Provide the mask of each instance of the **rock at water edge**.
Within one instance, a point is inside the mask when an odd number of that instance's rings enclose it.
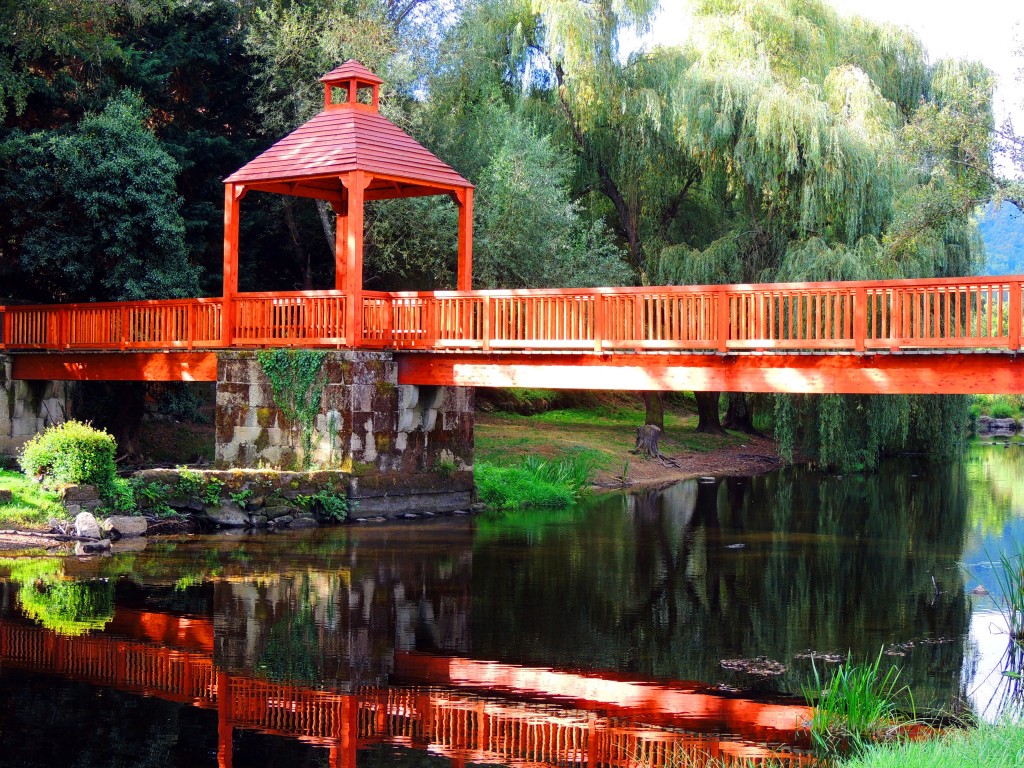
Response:
[[[206,515],[211,521],[219,526],[233,528],[246,527],[250,525],[249,515],[242,510],[234,501],[226,501],[221,505],[215,505],[207,506],[204,511]]]
[[[99,539],[101,536],[101,531],[98,523],[95,517],[92,513],[83,511],[78,514],[75,519],[75,527],[76,535],[81,538],[86,538]]]
[[[137,516],[111,516],[102,521],[101,528],[104,532],[110,533],[122,538],[130,538],[146,535],[148,528],[148,522],[145,517]]]

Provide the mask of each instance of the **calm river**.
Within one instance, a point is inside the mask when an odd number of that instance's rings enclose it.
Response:
[[[798,696],[814,662],[821,668],[848,654],[898,665],[918,704],[994,716],[1011,680],[1001,675],[1007,643],[993,597],[971,593],[979,584],[995,595],[999,585],[989,561],[1024,538],[1024,447],[976,446],[958,466],[936,468],[903,459],[870,476],[822,476],[799,467],[759,477],[682,483],[664,491],[602,496],[568,511],[345,527],[287,534],[195,537],[139,543],[105,558],[0,558],[0,766],[438,766],[477,764],[673,768],[704,753],[728,760],[777,753],[790,765],[805,764],[805,740],[794,728],[806,715]]]

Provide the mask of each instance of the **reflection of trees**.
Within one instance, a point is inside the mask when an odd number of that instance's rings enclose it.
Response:
[[[64,635],[75,636],[103,628],[112,619],[114,610],[114,586],[106,579],[80,580],[65,579],[63,572],[64,561],[60,558],[13,558],[0,561],[0,568],[10,570],[10,580],[18,585],[17,597],[22,611],[27,617],[40,623],[43,627]]]
[[[986,446],[971,446],[965,458],[966,480],[970,493],[969,519],[971,528],[982,535],[999,534],[1015,514],[1021,514],[1024,509],[1024,452],[1018,444],[1004,449],[996,449]]]
[[[893,468],[875,475],[838,478],[821,476],[800,467],[752,479],[730,479],[708,485],[682,484],[668,494],[647,493],[596,502],[588,515],[527,550],[490,542],[479,547],[474,561],[473,655],[539,664],[593,666],[682,679],[722,680],[721,658],[765,655],[791,666],[780,686],[798,691],[810,664],[793,656],[808,650],[847,652],[860,657],[875,657],[882,645],[913,643],[898,660],[920,701],[948,700],[958,692],[968,611],[957,561],[963,547],[967,500],[962,470],[931,468],[928,478],[912,478],[907,467]],[[735,684],[750,685],[749,678],[736,677]],[[953,642],[921,642],[950,638]]]

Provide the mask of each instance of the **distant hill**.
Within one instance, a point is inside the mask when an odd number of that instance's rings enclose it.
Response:
[[[992,275],[1024,274],[1024,215],[1011,203],[1003,203],[999,208],[989,205],[979,223],[979,230],[985,246],[986,256],[983,274]]]

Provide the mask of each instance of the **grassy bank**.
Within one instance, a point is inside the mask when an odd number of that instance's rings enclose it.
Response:
[[[596,482],[602,485],[614,485],[624,477],[630,482],[657,482],[672,473],[664,465],[643,460],[629,453],[635,446],[636,429],[644,423],[645,415],[642,399],[636,393],[599,393],[566,395],[540,390],[510,390],[508,398],[497,398],[495,403],[480,397],[475,428],[475,462],[501,466],[515,465],[528,456],[557,461],[564,457],[583,453],[593,462]],[[700,457],[710,457],[720,452],[745,453],[754,440],[743,434],[716,436],[696,433],[697,417],[695,404],[691,397],[675,395],[665,399],[665,430],[660,443],[661,451],[668,456],[682,457],[683,473],[718,473],[717,462],[699,462]],[[720,469],[727,470],[730,460],[723,456]]]
[[[1011,766],[1024,766],[1024,725],[1018,724],[985,725],[973,730],[954,730],[937,739],[911,743],[876,745],[869,748],[863,755],[840,763],[840,768],[965,768],[1007,768]]]
[[[0,491],[10,491],[12,498],[10,502],[4,503],[0,502],[0,527],[11,528],[46,529],[49,518],[66,516],[63,508],[58,501],[56,495],[43,489],[40,485],[18,472],[0,470]]]

